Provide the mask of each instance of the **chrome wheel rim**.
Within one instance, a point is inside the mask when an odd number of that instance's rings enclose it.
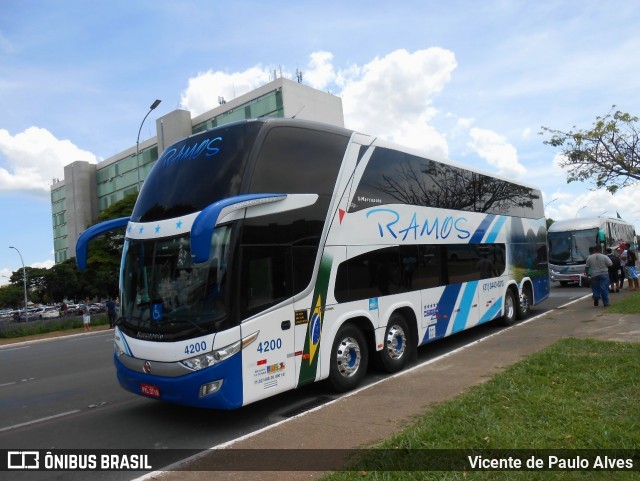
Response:
[[[394,325],[388,330],[385,342],[387,353],[391,359],[396,360],[402,357],[406,349],[407,341],[406,335],[403,329],[399,325]]]
[[[359,369],[361,362],[361,352],[359,344],[352,337],[348,337],[343,339],[338,346],[336,353],[336,363],[338,370],[343,377],[352,377]]]

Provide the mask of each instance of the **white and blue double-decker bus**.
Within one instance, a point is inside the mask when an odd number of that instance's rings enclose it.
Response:
[[[220,409],[235,408],[324,378],[340,392],[359,385],[370,362],[391,373],[402,369],[420,346],[494,319],[509,324],[527,315],[531,307],[549,296],[546,231],[541,194],[537,189],[448,162],[431,160],[417,152],[350,130],[301,120],[273,119],[231,123],[190,137],[165,150],[146,179],[130,218],[112,220],[89,228],[77,242],[77,261],[84,268],[88,240],[110,229],[126,227],[120,279],[120,311],[115,332],[114,360],[120,385],[133,393],[176,403]]]

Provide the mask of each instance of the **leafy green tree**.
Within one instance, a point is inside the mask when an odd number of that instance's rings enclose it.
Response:
[[[620,188],[632,185],[640,180],[640,128],[638,117],[616,110],[614,105],[609,113],[603,117],[597,117],[590,130],[576,130],[575,126],[569,131],[558,130],[542,126],[543,134],[548,133],[552,137],[543,143],[559,148],[562,155],[559,165],[568,168],[567,182],[581,181],[592,181],[597,189],[604,188],[613,194]]]
[[[79,272],[76,265],[75,259],[68,259],[48,269],[45,275],[48,292],[51,302],[59,303],[66,299],[79,301],[82,297],[79,285]]]
[[[24,307],[24,289],[22,284],[18,285],[13,283],[0,287],[0,307],[5,308],[9,308],[16,309]]]
[[[120,262],[125,233],[125,228],[106,233],[90,242],[88,250],[87,270],[79,275],[80,286],[79,290],[83,297],[92,297],[103,298],[107,296],[116,296],[118,292]],[[137,192],[126,197],[103,211],[98,217],[98,222],[130,216],[137,198]]]
[[[25,269],[27,272],[27,285],[29,293],[29,298],[32,302],[37,303],[46,304],[50,302],[50,297],[48,293],[48,288],[46,278],[47,268],[36,268],[27,266]]]

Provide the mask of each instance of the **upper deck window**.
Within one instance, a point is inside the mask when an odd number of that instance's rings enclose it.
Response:
[[[216,201],[239,194],[249,154],[259,131],[263,124],[256,122],[248,122],[223,127],[190,137],[173,145],[164,151],[146,180],[132,215],[132,220],[136,222],[147,222],[175,217],[199,211]]]
[[[420,206],[532,218],[537,219],[544,216],[541,201],[541,195],[538,190],[472,171],[394,150],[377,147],[374,152],[366,168],[353,199],[350,211],[358,211],[375,205],[390,204],[407,204]]]
[[[261,147],[253,174],[249,191],[253,193],[271,192],[282,193],[316,193],[322,195],[332,195],[337,176],[349,140],[349,136],[318,130],[288,126],[271,128]]]

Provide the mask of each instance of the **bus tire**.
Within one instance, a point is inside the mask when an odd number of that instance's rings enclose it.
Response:
[[[368,348],[366,343],[366,339],[361,330],[351,324],[346,324],[339,329],[332,346],[330,364],[329,381],[334,390],[341,392],[345,392],[355,388],[361,383],[366,373],[368,361]]]
[[[411,340],[410,333],[407,322],[401,314],[397,313],[393,313],[390,318],[385,331],[384,342],[384,348],[376,353],[376,366],[388,373],[394,373],[400,371],[406,366],[411,355]]]
[[[529,315],[533,301],[533,296],[531,288],[531,285],[527,283],[522,287],[522,293],[519,297],[519,301],[517,305],[517,310],[516,314],[517,318],[521,320],[525,318]]]
[[[499,324],[503,326],[510,326],[515,322],[517,315],[516,313],[517,309],[517,305],[516,296],[512,289],[507,289],[505,293],[504,308],[503,316],[499,319]]]

